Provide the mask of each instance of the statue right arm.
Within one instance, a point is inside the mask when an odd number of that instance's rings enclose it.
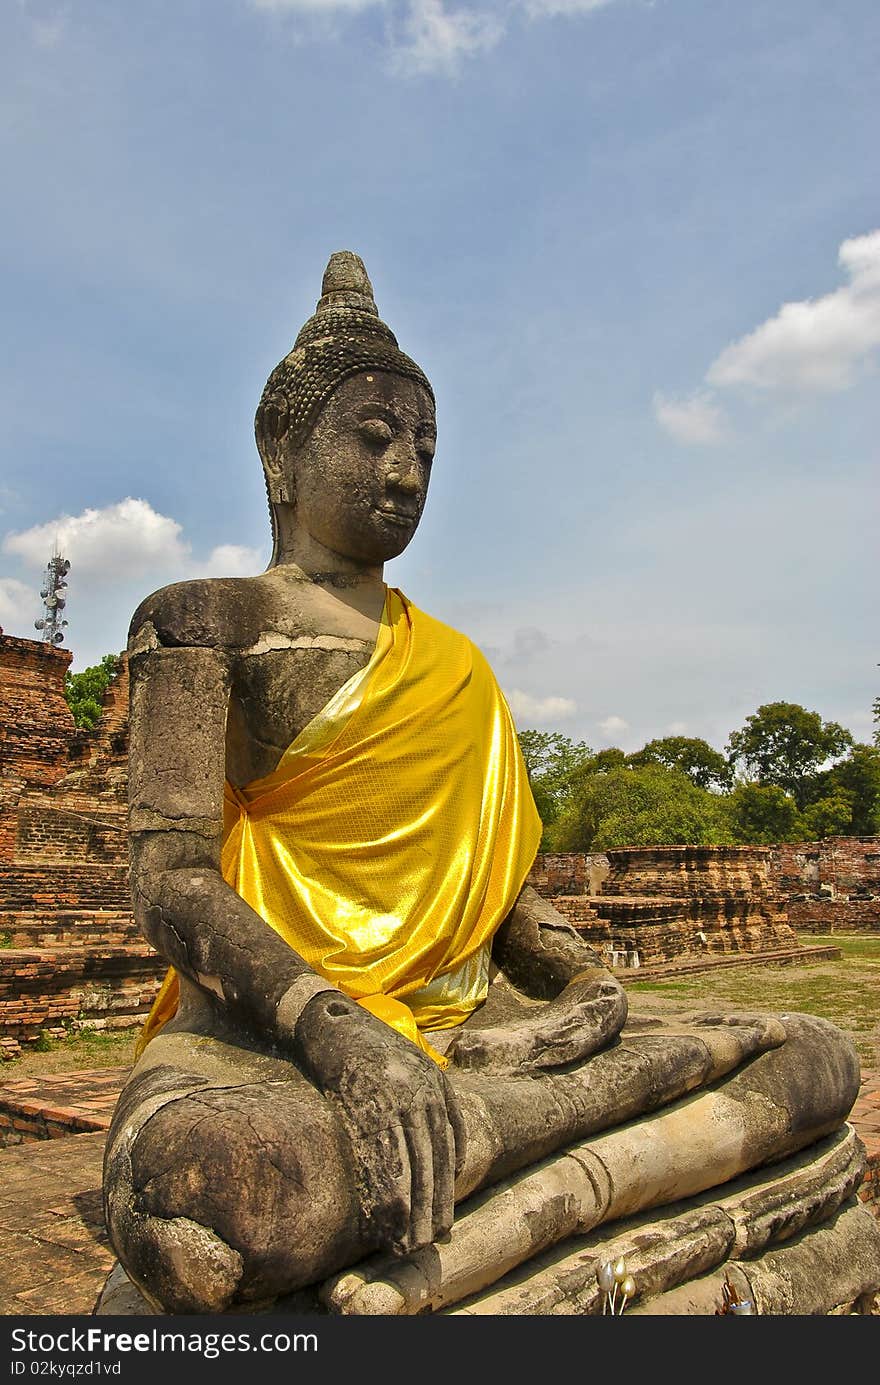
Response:
[[[224,1002],[229,1011],[276,1043],[290,1036],[303,1006],[319,991],[335,991],[331,984],[318,976],[222,878],[220,867],[225,771],[225,727],[231,680],[229,656],[211,647],[164,647],[153,640],[146,649],[142,632],[131,648],[131,739],[129,780],[133,899],[137,921],[144,935],[180,972]]]

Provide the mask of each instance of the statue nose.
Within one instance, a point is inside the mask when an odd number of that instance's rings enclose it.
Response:
[[[419,482],[417,463],[414,455],[397,457],[387,474],[386,479],[388,484],[398,489],[414,493],[418,490]]]

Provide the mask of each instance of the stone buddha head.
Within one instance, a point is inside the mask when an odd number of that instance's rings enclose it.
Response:
[[[270,374],[256,413],[255,434],[265,474],[273,531],[272,567],[283,561],[281,535],[291,517],[323,546],[358,563],[379,564],[401,553],[413,536],[424,506],[436,438],[434,398],[429,381],[417,364],[400,350],[393,332],[380,320],[363,261],[349,250],[333,253],[325,272],[316,311],[297,335],[294,347]]]

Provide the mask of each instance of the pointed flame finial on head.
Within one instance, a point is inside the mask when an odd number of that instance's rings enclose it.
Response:
[[[373,295],[373,289],[362,259],[354,252],[343,250],[332,253],[323,276],[321,295],[316,310],[319,314],[335,308],[352,308],[378,317],[378,311]]]

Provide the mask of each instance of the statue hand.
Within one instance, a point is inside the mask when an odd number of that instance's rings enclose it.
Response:
[[[407,1253],[447,1234],[453,1222],[456,1157],[460,1165],[464,1144],[463,1128],[450,1084],[437,1064],[409,1041],[340,992],[324,991],[307,1002],[294,1029],[292,1048],[302,1068],[336,1107],[352,1145],[367,1232],[377,1248],[389,1248],[396,1254]]]
[[[592,969],[589,973],[576,977],[552,1000],[508,1024],[484,1029],[462,1029],[447,1049],[447,1056],[454,1065],[460,1068],[523,1072],[553,1068],[584,1059],[614,1038],[625,1022],[627,1011],[626,993],[618,981],[603,969]]]

